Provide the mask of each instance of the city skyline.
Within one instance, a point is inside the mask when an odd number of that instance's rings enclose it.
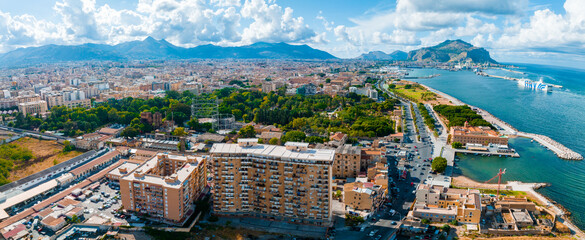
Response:
[[[321,1],[309,3],[305,1],[275,1],[271,0],[225,1],[214,0],[206,1],[156,0],[122,1],[82,0],[42,1],[26,0],[25,4],[32,7],[22,8],[22,2],[0,2],[0,52],[4,53],[18,48],[51,44],[71,45],[85,43],[100,43],[113,44],[152,37],[166,40],[178,46],[190,47],[206,44],[225,46],[237,46],[260,42],[285,42],[293,44],[305,44],[328,52],[340,58],[354,58],[365,52],[378,50],[389,52],[396,50],[407,51],[436,44],[447,39],[461,39],[489,50],[495,59],[501,62],[520,62],[543,63],[576,67],[582,62],[585,27],[585,14],[579,9],[584,7],[577,0],[557,1],[495,1],[475,0],[471,2],[445,1],[438,3],[425,1],[403,0],[394,2],[372,1],[363,2],[343,1]]]

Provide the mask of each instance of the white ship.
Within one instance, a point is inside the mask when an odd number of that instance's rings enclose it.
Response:
[[[552,89],[554,87],[543,82],[541,78],[539,81],[534,81],[527,79],[523,78],[518,80],[518,84],[526,88],[536,90],[548,92],[552,92]]]

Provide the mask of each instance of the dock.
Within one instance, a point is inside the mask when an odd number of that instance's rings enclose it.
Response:
[[[583,156],[580,154],[568,148],[562,144],[554,140],[549,137],[543,135],[530,133],[521,132],[505,122],[494,116],[488,112],[482,109],[473,106],[469,106],[475,109],[482,117],[484,119],[489,122],[502,128],[501,132],[510,135],[522,137],[531,138],[555,153],[559,158],[569,160],[583,160]]]
[[[493,156],[508,157],[512,157],[517,158],[521,156],[516,152],[500,152],[482,151],[478,151],[463,149],[452,149],[457,153],[470,154],[474,154],[484,156]]]

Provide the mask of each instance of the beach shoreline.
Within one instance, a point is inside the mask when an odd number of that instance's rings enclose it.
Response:
[[[574,225],[568,216],[564,207],[552,200],[534,190],[550,185],[546,183],[524,183],[517,181],[510,181],[504,184],[501,184],[500,189],[518,191],[523,191],[542,205],[557,213],[559,221],[571,229],[576,237],[580,239],[585,239],[585,234],[581,229]],[[531,138],[555,153],[560,159],[577,160],[583,160],[582,156],[561,144],[544,135],[520,132],[514,127],[484,110],[467,104],[470,107],[478,109],[480,114],[486,121],[499,126],[505,131],[516,137],[522,137]],[[498,184],[481,183],[463,175],[455,174],[452,178],[452,185],[456,187],[487,189],[497,189]],[[436,93],[442,97],[450,100],[453,105],[466,105],[464,102],[454,97],[425,85],[420,83],[419,84],[425,87],[430,91]]]

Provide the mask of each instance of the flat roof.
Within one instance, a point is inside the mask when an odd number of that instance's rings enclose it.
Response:
[[[288,150],[283,146],[270,145],[258,144],[254,146],[246,147],[241,147],[237,144],[216,143],[211,147],[210,153],[225,153],[248,154],[259,156],[273,157],[278,158],[291,159],[310,160],[333,161],[335,154],[335,150],[329,149],[307,149],[303,151],[296,151]]]
[[[37,179],[38,178],[45,176],[60,169],[70,167],[78,161],[96,154],[96,150],[91,150],[87,152],[63,162],[51,167],[23,178],[13,182],[0,186],[0,192],[4,192],[11,189],[15,188],[26,183]]]
[[[118,176],[122,176],[131,172],[135,170],[139,165],[138,163],[130,162],[124,162],[123,164],[109,172],[108,174]],[[125,168],[126,169],[126,173],[122,174],[120,171],[121,168]]]
[[[59,183],[54,179],[53,179],[28,190],[21,193],[17,195],[7,198],[5,202],[0,203],[0,219],[8,218],[9,216],[5,211],[5,209],[9,208],[27,200],[56,187]]]
[[[147,183],[160,185],[165,187],[174,188],[178,188],[182,185],[180,183],[184,182],[189,176],[193,171],[195,171],[202,159],[201,157],[192,157],[198,161],[196,162],[188,162],[188,158],[186,156],[170,155],[160,153],[151,159],[146,161],[129,174],[122,178],[125,180],[132,181],[139,181]],[[158,156],[161,155],[166,155],[167,158],[171,159],[184,161],[186,163],[174,173],[168,176],[164,176],[149,174],[148,172],[152,169],[158,166],[159,161],[163,161],[164,159],[159,159]],[[178,181],[170,182],[166,182],[165,178],[172,175],[176,175]],[[140,172],[144,174],[143,177],[136,177],[134,173],[137,173]]]

